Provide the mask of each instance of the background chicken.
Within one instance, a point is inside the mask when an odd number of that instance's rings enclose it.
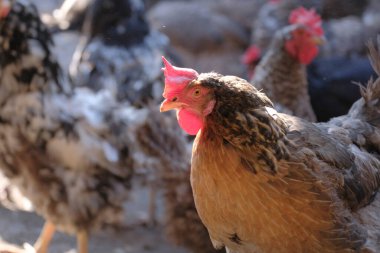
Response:
[[[262,89],[275,104],[277,110],[295,115],[313,121],[317,120],[311,106],[309,97],[305,65],[310,63],[318,54],[318,46],[323,40],[323,31],[320,17],[313,11],[308,11],[301,7],[296,9],[290,14],[289,19],[290,25],[279,30],[274,37],[271,45],[255,70],[252,82],[257,89]]]
[[[321,48],[320,57],[333,56],[346,56],[356,54],[365,54],[365,44],[369,38],[374,38],[380,30],[379,19],[377,14],[379,6],[376,0],[368,1],[350,1],[350,4],[346,4],[346,1],[335,0],[315,1],[281,0],[279,1],[270,1],[262,6],[259,12],[257,19],[254,19],[252,27],[251,42],[259,47],[262,51],[266,51],[275,32],[283,27],[287,25],[288,17],[291,11],[297,7],[302,6],[306,8],[314,8],[317,12],[321,13],[325,21],[323,27],[326,33],[327,42]],[[332,9],[332,6],[340,4],[344,8],[338,8]],[[350,43],[345,42],[350,41]]]
[[[161,56],[167,50],[168,40],[164,35],[150,27],[145,18],[145,10],[143,1],[119,0],[100,1],[96,0],[87,2],[87,8],[83,8],[81,4],[68,0],[54,13],[66,14],[58,19],[60,27],[64,26],[60,19],[70,22],[67,26],[72,29],[77,28],[82,34],[70,64],[70,77],[74,85],[88,87],[94,91],[106,89],[120,101],[124,102],[128,101],[131,105],[138,108],[157,105],[162,92],[161,71]],[[152,225],[157,223],[156,193],[158,189],[155,169],[148,174],[148,169],[155,167],[145,161],[147,158],[143,153],[136,166],[141,167],[137,171],[151,187],[147,221]]]
[[[43,216],[47,221],[40,238],[35,245],[38,252],[45,252],[55,228],[67,232],[76,234],[78,238],[78,252],[87,252],[87,233],[109,224],[119,223],[124,216],[123,204],[128,196],[138,150],[134,150],[136,146],[134,133],[144,122],[148,109],[137,110],[128,103],[119,103],[106,88],[95,93],[85,88],[72,89],[66,79],[61,74],[61,69],[51,52],[52,41],[49,33],[40,20],[35,6],[23,1],[13,3],[8,14],[6,6],[2,6],[1,13],[5,13],[1,20],[1,77],[2,105],[0,113],[3,120],[0,129],[0,134],[3,139],[1,146],[1,169],[14,185],[18,186],[22,193],[30,199],[36,212]]]
[[[373,73],[365,55],[365,44],[368,39],[373,38],[379,31],[378,3],[374,1],[352,1],[348,2],[332,0],[309,2],[290,0],[271,1],[263,5],[258,16],[254,21],[251,40],[254,44],[250,47],[256,50],[252,52],[250,48],[246,52],[244,57],[249,73],[254,73],[260,58],[266,51],[275,31],[279,30],[286,25],[288,15],[294,7],[307,4],[323,14],[323,27],[325,31],[326,40],[324,44],[320,46],[319,54],[307,68],[308,74],[309,91],[313,108],[319,121],[326,121],[332,117],[345,114],[351,106],[360,96],[358,87],[350,80],[367,81],[369,74]],[[341,5],[338,11],[331,6]],[[284,95],[282,99],[287,99]]]
[[[198,133],[193,146],[191,181],[197,210],[209,233],[215,247],[225,247],[231,252],[354,252],[379,252],[379,235],[380,219],[377,215],[380,205],[380,198],[376,195],[380,186],[380,130],[379,120],[380,78],[369,81],[367,88],[362,88],[362,98],[355,103],[348,114],[331,120],[327,123],[313,124],[296,117],[276,112],[268,98],[243,79],[214,73],[199,74],[193,69],[175,68],[165,61],[165,90],[163,95],[165,99],[161,105],[161,111],[176,109],[180,126],[187,132]],[[380,53],[370,46],[372,64],[376,72],[380,75]]]

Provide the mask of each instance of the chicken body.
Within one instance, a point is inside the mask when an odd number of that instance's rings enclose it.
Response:
[[[9,13],[0,20],[1,53],[0,72],[1,82],[0,135],[2,140],[0,144],[0,168],[13,184],[17,185],[23,194],[31,200],[35,210],[49,222],[61,230],[71,233],[88,232],[119,221],[123,214],[122,203],[127,198],[133,172],[133,132],[144,120],[144,110],[134,110],[128,103],[120,104],[106,89],[96,93],[84,88],[72,89],[61,75],[60,68],[51,52],[52,41],[49,33],[40,20],[35,6],[25,1],[13,2]]]
[[[161,105],[161,112],[177,108],[179,125],[186,131],[193,130],[185,124],[195,120],[199,129],[193,147],[191,171],[191,181],[196,207],[202,221],[206,226],[215,247],[226,247],[228,251],[236,253],[267,252],[283,253],[294,252],[379,252],[380,247],[379,238],[380,218],[377,214],[380,207],[380,198],[377,194],[380,187],[380,132],[379,113],[380,77],[375,81],[370,80],[366,89],[362,87],[362,98],[355,103],[348,114],[324,123],[314,124],[293,116],[276,112],[269,98],[241,78],[213,73],[199,74],[192,69],[176,68],[165,62],[165,101]],[[372,63],[376,73],[380,75],[380,54],[370,46]]]
[[[256,68],[253,77],[251,81],[257,89],[264,91],[271,100],[275,103],[275,107],[278,111],[294,115],[311,121],[315,121],[316,117],[310,102],[306,72],[306,66],[297,59],[289,54],[285,48],[285,43],[292,36],[291,34],[292,30],[296,30],[297,26],[288,26],[278,31],[274,37],[270,47]]]

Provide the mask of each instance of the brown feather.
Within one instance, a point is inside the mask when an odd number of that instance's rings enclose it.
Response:
[[[372,124],[371,120],[379,116],[378,96],[376,91],[380,84],[378,81],[366,91],[367,99],[363,98],[354,105],[349,114],[332,120],[327,123],[313,124],[298,118],[276,112],[268,98],[243,79],[210,73],[200,75],[195,82],[213,90],[216,102],[213,112],[206,117],[206,125],[198,134],[194,143],[191,174],[191,182],[196,206],[202,221],[207,227],[214,244],[224,245],[232,252],[240,253],[263,252],[378,252],[380,248],[379,241],[372,241],[379,235],[380,219],[368,210],[370,206],[378,204],[377,192],[380,186],[380,132],[376,125]],[[370,228],[371,224],[377,224],[376,228]]]

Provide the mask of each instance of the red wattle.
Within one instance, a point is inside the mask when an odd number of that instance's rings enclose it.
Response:
[[[300,38],[298,35],[298,40],[291,40],[286,42],[285,47],[288,53],[294,57],[301,63],[305,65],[307,65],[312,62],[317,55],[318,53],[318,48],[316,45],[309,41],[309,38]]]
[[[178,111],[177,116],[180,127],[188,134],[191,135],[196,135],[203,125],[203,122],[201,118],[195,114],[184,109]]]

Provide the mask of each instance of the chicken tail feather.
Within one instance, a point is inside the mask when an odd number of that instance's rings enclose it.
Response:
[[[368,82],[366,86],[359,84],[362,99],[358,100],[351,108],[349,114],[352,117],[361,119],[380,129],[380,36],[379,34],[376,45],[373,41],[369,41],[367,45],[368,47],[368,56],[372,66],[378,77],[375,78],[371,77]]]

